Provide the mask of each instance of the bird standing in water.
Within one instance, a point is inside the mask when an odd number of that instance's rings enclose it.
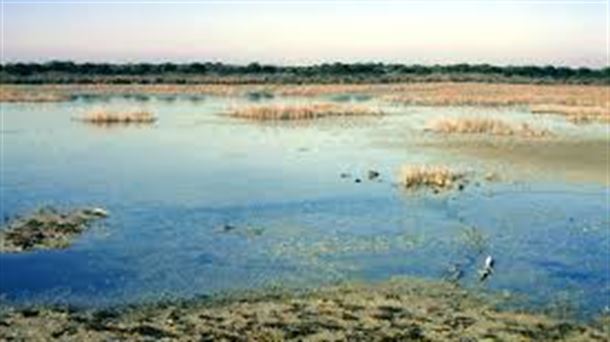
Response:
[[[480,281],[484,281],[494,272],[494,268],[495,260],[492,258],[489,254],[485,260],[484,267],[479,271],[480,277]]]

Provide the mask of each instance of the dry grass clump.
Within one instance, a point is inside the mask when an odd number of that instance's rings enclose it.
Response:
[[[95,109],[85,115],[81,120],[88,123],[101,125],[124,124],[149,124],[156,121],[156,117],[151,112],[143,110],[135,110],[120,112],[104,109]]]
[[[544,114],[561,114],[567,116],[567,119],[575,123],[602,122],[610,122],[610,106],[579,106],[557,105],[547,105],[535,105],[530,107],[531,113]]]
[[[450,190],[456,185],[460,188],[464,188],[462,183],[458,184],[460,181],[465,179],[465,173],[457,171],[445,166],[413,165],[409,165],[402,168],[399,177],[400,182],[408,189],[413,189],[428,188],[432,189],[436,192]]]
[[[522,123],[520,127],[499,119],[474,117],[459,117],[457,118],[442,118],[433,120],[429,125],[429,130],[439,133],[452,134],[486,134],[506,136],[515,136],[515,135],[527,137],[542,137],[551,135],[550,131],[543,129],[535,129],[531,127],[526,123]]]
[[[240,107],[232,110],[229,114],[234,117],[256,120],[305,120],[316,119],[325,117],[340,116],[355,116],[378,115],[383,113],[379,110],[364,106],[344,105],[321,103],[313,104],[289,105],[272,104],[274,105],[260,105]]]

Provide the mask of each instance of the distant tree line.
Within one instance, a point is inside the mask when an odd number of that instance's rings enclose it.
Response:
[[[45,63],[9,63],[0,65],[0,83],[266,83],[381,83],[423,81],[470,81],[493,82],[538,83],[610,84],[610,68],[594,69],[582,67],[578,68],[547,66],[497,66],[485,64],[421,65],[388,64],[378,63],[329,63],[307,66],[280,66],[252,63],[245,65],[235,65],[219,63],[144,63],[126,64],[94,63],[77,63],[69,61],[54,61]]]

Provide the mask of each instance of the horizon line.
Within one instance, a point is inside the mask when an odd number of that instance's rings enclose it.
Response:
[[[346,61],[328,61],[309,63],[281,64],[281,63],[264,62],[255,60],[248,62],[238,62],[207,60],[174,61],[170,60],[146,61],[95,61],[63,59],[51,59],[43,61],[4,61],[0,62],[1,66],[19,64],[33,64],[72,63],[78,65],[90,64],[95,65],[107,64],[114,65],[132,65],[143,64],[156,65],[171,64],[178,65],[201,64],[220,64],[228,66],[243,67],[254,65],[280,67],[307,67],[327,65],[382,65],[389,66],[393,65],[408,66],[421,66],[425,67],[444,66],[487,66],[504,68],[507,67],[548,67],[561,68],[580,69],[601,70],[610,68],[610,63],[603,66],[569,65],[548,63],[546,64],[537,63],[527,64],[506,64],[482,62],[459,62],[437,63],[413,62],[415,63],[395,62],[386,62],[366,60],[345,62]]]

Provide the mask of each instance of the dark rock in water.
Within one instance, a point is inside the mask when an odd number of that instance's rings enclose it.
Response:
[[[76,210],[69,212],[61,212],[53,208],[43,208],[25,217],[17,217],[7,223],[0,232],[0,252],[24,252],[39,249],[56,249],[65,248],[71,245],[73,239],[84,231],[95,221],[108,216],[108,211],[100,208],[87,208]]]
[[[230,224],[226,224],[221,227],[220,231],[224,233],[229,233],[244,237],[251,238],[260,236],[264,233],[265,229],[261,227],[256,227],[246,226],[240,227]]]
[[[356,183],[361,183],[361,179],[359,178],[357,178],[353,181]]]
[[[462,185],[461,182],[458,186],[458,190],[461,191],[463,191],[465,187],[463,183]]]
[[[369,170],[367,174],[369,180],[373,180],[379,177],[380,175],[381,174],[377,171],[373,170]]]
[[[238,227],[229,224],[225,224],[224,226],[223,224],[222,230],[226,232],[232,231],[236,229]]]

